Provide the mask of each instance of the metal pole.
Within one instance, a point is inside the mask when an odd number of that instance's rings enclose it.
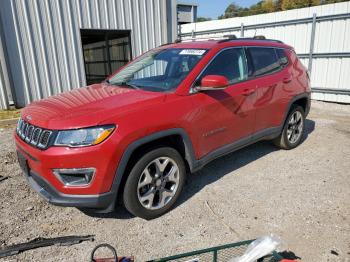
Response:
[[[112,73],[111,60],[109,46],[110,48],[109,43],[109,35],[108,32],[105,36],[105,41],[107,61],[108,65],[107,66],[108,66],[107,70],[108,68],[108,73],[106,72],[108,74],[106,74],[107,76],[106,77]],[[107,72],[106,67],[105,65],[105,69]]]
[[[316,13],[313,14],[312,22],[312,26],[310,42],[309,58],[308,65],[308,70],[310,75],[311,75],[312,67],[312,63],[314,48],[315,35],[316,27]]]
[[[213,253],[213,262],[217,262],[217,257],[218,253],[217,255],[217,250],[214,250]]]
[[[1,62],[3,61],[0,61],[0,110],[3,109],[7,109],[9,108],[9,104],[6,87],[4,77],[5,79],[5,75],[3,73],[2,67],[6,64]]]
[[[11,93],[13,90],[10,85],[9,73],[7,69],[6,56],[6,48],[5,39],[3,36],[3,32],[1,18],[0,16],[0,109],[8,109],[9,107],[9,100],[7,92],[7,88],[9,88]]]
[[[241,23],[240,33],[240,37],[244,37],[244,25],[245,24]]]
[[[176,40],[177,40],[181,41],[182,37],[181,28],[181,24],[179,22],[179,12],[177,12],[177,20],[176,18],[177,22],[177,25],[178,29],[177,36]]]

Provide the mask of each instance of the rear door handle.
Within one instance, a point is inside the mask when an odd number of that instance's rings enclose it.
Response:
[[[291,77],[286,77],[284,78],[283,79],[283,83],[289,83],[293,80],[292,79]]]
[[[248,89],[244,89],[242,92],[242,95],[247,96],[251,95],[251,94],[255,93],[255,89],[253,88],[246,88]]]

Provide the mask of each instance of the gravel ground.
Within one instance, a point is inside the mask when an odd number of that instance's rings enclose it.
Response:
[[[292,251],[304,261],[350,261],[350,106],[331,104],[313,101],[311,112],[306,123],[307,134],[303,143],[297,148],[290,151],[278,150],[268,142],[261,142],[212,162],[199,172],[191,175],[177,207],[169,213],[155,220],[147,221],[130,216],[123,208],[110,215],[102,217],[85,214],[74,208],[63,208],[50,205],[43,201],[26,183],[16,162],[11,128],[0,128],[0,175],[10,177],[0,183],[0,246],[23,242],[38,237],[49,237],[92,234],[96,235],[95,242],[88,242],[66,247],[55,246],[28,251],[0,261],[88,261],[90,252],[96,244],[106,242],[116,246],[119,255],[134,255],[137,261],[141,261],[247,239],[251,239],[270,233],[278,234],[285,242],[285,248]],[[331,254],[332,249],[339,255]]]

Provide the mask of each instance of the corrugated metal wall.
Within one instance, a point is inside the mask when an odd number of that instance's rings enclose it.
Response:
[[[2,58],[0,61],[0,109],[8,109],[8,98],[6,90],[5,80],[4,76],[3,69],[4,68]],[[1,53],[1,49],[0,51]]]
[[[0,109],[8,109],[9,105],[9,97],[8,92],[9,84],[7,70],[5,55],[5,45],[2,39],[4,39],[3,34],[2,26],[0,22]]]
[[[0,16],[3,27],[4,38],[7,46],[6,50],[15,93],[15,104],[20,107],[35,100],[78,87],[86,85],[84,66],[80,35],[80,29],[127,29],[131,31],[132,55],[136,56],[150,49],[172,40],[168,35],[167,11],[173,0],[53,0],[33,0],[29,1],[17,0],[1,0]]]
[[[255,35],[265,35],[267,38],[278,39],[294,47],[297,54],[303,54],[301,59],[305,66],[308,67],[308,55],[310,47],[312,24],[310,20],[293,24],[283,24],[283,21],[298,19],[311,18],[315,12],[318,17],[340,14],[350,14],[350,2],[344,2],[333,4],[292,10],[246,17],[187,24],[182,26],[181,31],[185,36],[182,38],[190,40],[192,32],[197,32],[196,38],[200,38],[207,39],[213,37],[221,37],[229,33],[233,33],[240,37],[241,33],[240,29],[243,22],[245,37],[251,37]],[[343,90],[344,94],[335,94],[319,91],[313,91],[313,98],[320,100],[350,103],[350,95],[345,93],[350,90],[350,58],[349,54],[350,50],[350,19],[348,15],[347,18],[322,21],[316,22],[316,27],[314,47],[313,53],[311,79],[312,87],[319,89],[332,89]],[[277,23],[264,27],[258,26],[266,23]],[[326,55],[330,53],[339,54],[331,57]],[[233,28],[233,30],[225,30],[225,28]]]

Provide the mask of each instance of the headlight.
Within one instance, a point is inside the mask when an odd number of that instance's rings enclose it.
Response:
[[[100,143],[107,139],[116,127],[112,125],[107,126],[101,126],[97,127],[87,128],[72,130],[59,131],[55,141],[54,145],[62,146],[66,146],[77,147],[95,145]]]

